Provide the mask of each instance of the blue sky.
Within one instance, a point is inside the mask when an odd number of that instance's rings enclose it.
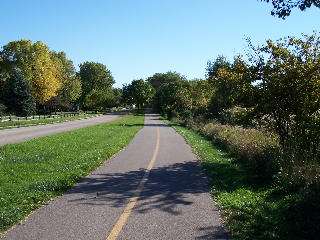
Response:
[[[94,61],[103,63],[110,69],[117,83],[113,86],[119,87],[134,79],[145,78],[157,72],[176,71],[184,75],[189,79],[204,77],[206,62],[222,54],[231,60],[234,55],[244,53],[246,45],[245,38],[249,36],[254,44],[261,44],[267,39],[277,39],[288,35],[298,36],[302,33],[310,33],[314,30],[320,30],[320,8],[311,8],[304,12],[296,10],[285,20],[270,16],[272,5],[254,0],[86,0],[1,0],[0,29],[0,47],[11,41],[22,39],[39,40],[44,42],[53,50],[66,52],[68,58],[72,60],[76,66],[80,63],[86,61]]]

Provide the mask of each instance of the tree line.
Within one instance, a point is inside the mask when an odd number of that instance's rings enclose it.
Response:
[[[199,124],[202,122],[215,121],[221,124],[241,126],[245,128],[254,128],[260,130],[266,134],[275,134],[281,148],[281,157],[287,169],[288,174],[300,174],[301,179],[310,173],[311,182],[319,178],[320,150],[320,36],[315,31],[312,35],[304,35],[300,38],[292,37],[283,38],[276,41],[269,40],[261,46],[253,46],[248,38],[247,55],[236,55],[232,61],[228,61],[224,56],[219,56],[214,60],[207,63],[205,79],[188,80],[178,72],[157,73],[145,80],[137,80],[128,85],[124,86],[123,93],[128,102],[140,105],[152,105],[155,110],[169,118],[179,119],[183,121],[190,121],[190,119],[197,119]],[[289,168],[298,165],[300,173],[293,173]],[[281,163],[276,170],[281,171]],[[136,88],[136,93],[132,89]]]
[[[0,52],[0,112],[6,112],[26,116],[33,114],[37,111],[69,110],[82,108],[87,109],[102,109],[119,105],[121,97],[121,89],[111,88],[115,81],[109,69],[104,64],[87,61],[79,65],[79,71],[77,72],[73,63],[64,52],[56,52],[49,49],[49,47],[40,41],[33,43],[29,40],[19,40],[10,42],[4,46]]]
[[[320,38],[317,32],[310,35],[304,35],[300,38],[292,37],[283,38],[276,41],[269,40],[261,46],[254,46],[248,38],[247,55],[236,55],[231,62],[223,56],[218,56],[214,61],[208,61],[206,69],[206,78],[190,80],[176,72],[156,73],[144,80],[138,79],[124,85],[122,89],[112,88],[114,80],[109,69],[101,63],[87,62],[80,64],[78,73],[72,62],[67,58],[65,53],[52,51],[41,41],[33,43],[27,40],[13,41],[4,46],[0,54],[0,110],[19,115],[30,115],[36,111],[70,109],[80,106],[85,109],[104,109],[115,106],[131,106],[142,107],[151,106],[160,113],[170,118],[187,119],[202,119],[206,121],[213,119],[223,124],[238,125],[247,128],[256,128],[263,131],[276,134],[283,153],[288,157],[289,162],[297,159],[319,164],[320,135]]]

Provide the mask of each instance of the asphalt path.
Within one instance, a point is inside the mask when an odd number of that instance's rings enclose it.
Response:
[[[127,147],[112,157],[90,175],[82,180],[67,192],[36,211],[20,224],[5,233],[4,239],[11,240],[74,240],[107,240],[116,239],[127,240],[131,239],[144,240],[162,239],[166,240],[211,239],[228,239],[228,235],[223,226],[219,214],[209,193],[210,188],[200,166],[190,148],[181,137],[170,127],[159,120],[157,115],[147,114],[144,127],[135,137]]]
[[[126,111],[119,112],[111,113],[109,114],[90,118],[86,119],[74,120],[65,122],[49,124],[17,128],[0,130],[0,146],[13,143],[21,142],[35,138],[51,135],[63,132],[77,129],[82,128],[88,126],[95,125],[114,120],[122,116],[128,112]]]

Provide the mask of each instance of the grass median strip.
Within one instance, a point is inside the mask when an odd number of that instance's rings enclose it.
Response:
[[[212,195],[218,207],[224,216],[225,222],[232,234],[232,239],[246,240],[257,239],[265,240],[284,239],[292,239],[297,240],[308,239],[318,239],[319,225],[318,223],[320,219],[318,212],[319,207],[318,202],[317,195],[303,195],[296,192],[289,192],[284,190],[275,184],[262,185],[245,166],[240,164],[228,153],[220,149],[210,140],[193,130],[170,121],[166,121],[181,135],[192,148],[194,152],[198,157],[205,171],[212,189]]]
[[[29,126],[40,125],[56,123],[60,122],[71,121],[75,120],[88,118],[98,116],[98,114],[85,114],[87,115],[82,115],[67,117],[57,118],[39,119],[24,121],[12,121],[0,122],[0,130],[14,128],[24,127]]]
[[[144,116],[131,114],[119,119],[111,122],[45,137],[31,140],[23,143],[7,145],[0,148],[0,231],[4,231],[22,219],[34,210],[38,208],[49,200],[61,194],[73,185],[81,178],[87,175],[107,159],[127,145],[134,136],[143,126]]]

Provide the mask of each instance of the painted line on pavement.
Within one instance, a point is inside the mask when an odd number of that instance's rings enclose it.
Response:
[[[134,196],[130,198],[129,202],[125,208],[123,212],[107,238],[107,240],[116,240],[122,229],[122,228],[126,222],[132,211],[135,206],[142,191],[146,182],[147,182],[150,172],[154,165],[156,161],[157,157],[159,151],[160,137],[159,127],[157,127],[157,137],[156,146],[152,157],[150,162],[142,179],[139,184],[138,188],[134,191]]]

